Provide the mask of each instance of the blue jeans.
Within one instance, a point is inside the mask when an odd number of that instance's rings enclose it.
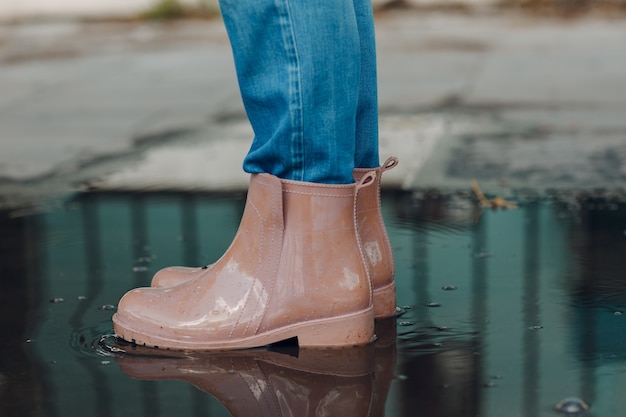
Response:
[[[232,46],[239,85],[244,105],[255,135],[251,148],[244,162],[244,171],[251,173],[269,173],[284,179],[333,184],[353,183],[352,169],[379,167],[376,62],[373,18],[371,0],[220,0],[220,8]]]

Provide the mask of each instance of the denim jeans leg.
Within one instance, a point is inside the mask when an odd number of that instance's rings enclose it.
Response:
[[[363,86],[376,76],[370,72],[373,50],[368,51],[367,65],[361,62],[362,49],[373,40],[373,24],[357,22],[364,17],[371,20],[371,4],[369,13],[355,10],[355,5],[365,0],[220,0],[220,6],[232,46],[242,98],[255,135],[251,148],[244,162],[244,171],[252,173],[268,172],[281,178],[321,183],[351,183],[356,160],[357,108],[361,119],[368,122],[359,129],[360,135],[369,137],[360,146],[358,162],[375,166],[371,143],[377,139],[371,137],[372,113],[372,100],[365,96],[376,92],[375,86]],[[362,42],[359,31],[370,33]],[[361,76],[364,70],[370,71],[366,78]]]
[[[353,0],[358,27],[360,41],[361,61],[361,73],[356,121],[355,168],[374,168],[379,166],[378,113],[377,71],[374,20],[371,0]]]

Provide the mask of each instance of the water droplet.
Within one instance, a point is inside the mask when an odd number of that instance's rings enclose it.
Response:
[[[569,397],[562,400],[556,404],[555,409],[560,412],[564,414],[580,415],[589,409],[589,405],[579,398],[575,397]]]
[[[426,305],[426,306],[432,308],[441,307],[441,304],[437,302],[431,302],[427,304]]]
[[[624,314],[620,311],[615,311],[613,314],[617,316],[620,316]]]
[[[149,269],[145,266],[134,266],[132,269],[133,272],[145,272]]]
[[[450,330],[450,328],[446,326],[441,326],[436,328],[438,329],[436,330],[442,331],[446,331]]]
[[[101,305],[101,306],[97,308],[102,311],[109,311],[114,310],[117,308],[113,305],[109,304],[104,304],[106,305]]]
[[[112,362],[110,361],[104,360],[100,362],[102,363],[100,364],[104,365],[108,365]]]
[[[408,321],[403,321],[398,323],[398,326],[409,326],[413,325],[413,323]]]
[[[26,339],[26,343],[31,343],[32,341],[32,339]]]
[[[529,330],[538,330],[543,329],[543,326],[539,325],[537,325],[529,327]]]
[[[50,303],[60,303],[64,302],[64,298],[58,297],[56,298],[52,298],[50,301]]]
[[[82,295],[80,296],[79,296],[76,298],[80,301],[88,300],[87,299],[87,297]]]
[[[406,306],[402,306],[402,309],[407,310],[411,310],[413,307],[409,305],[404,305]]]
[[[453,291],[457,290],[457,286],[453,285],[446,285],[442,286],[442,289],[446,291]]]
[[[400,374],[396,376],[396,380],[397,379],[401,381],[407,380],[409,378],[406,375]]]

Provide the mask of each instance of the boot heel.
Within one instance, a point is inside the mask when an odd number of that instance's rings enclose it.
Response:
[[[375,318],[382,318],[394,316],[396,312],[396,287],[393,281],[389,284],[379,288],[375,288],[373,292],[373,296],[374,312]]]
[[[374,328],[373,307],[365,310],[347,315],[310,322],[300,328],[297,335],[298,341],[298,345],[303,348],[338,348],[364,345],[375,341]]]

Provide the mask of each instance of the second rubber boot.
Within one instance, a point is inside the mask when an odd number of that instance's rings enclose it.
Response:
[[[357,198],[357,213],[358,231],[364,248],[371,277],[374,294],[373,301],[375,318],[387,317],[395,314],[396,304],[396,298],[394,278],[394,264],[392,251],[382,216],[380,194],[380,182],[383,173],[395,167],[399,160],[395,157],[390,157],[380,168],[368,169],[357,168],[353,172],[354,179],[358,181],[365,175],[373,170],[377,173],[375,184],[361,191]],[[211,265],[200,267],[173,266],[159,270],[152,279],[151,287],[162,288],[173,287],[196,277],[206,271]]]
[[[329,185],[283,180],[268,174],[252,174],[245,209],[239,229],[230,247],[218,261],[196,278],[171,288],[141,288],[130,291],[121,300],[113,320],[115,333],[123,339],[142,345],[164,348],[194,350],[233,349],[256,347],[294,338],[304,347],[339,347],[368,344],[374,337],[373,309],[371,283],[356,229],[356,200],[358,193],[375,183],[376,174],[372,171],[354,185]]]
[[[357,197],[356,209],[357,213],[357,227],[372,282],[373,294],[374,313],[376,318],[392,317],[396,312],[396,288],[394,280],[394,263],[392,250],[382,215],[380,192],[380,182],[383,173],[397,165],[398,161],[396,157],[390,157],[382,166],[376,169],[375,185],[362,190]],[[372,170],[366,169],[354,169],[353,174],[356,181],[362,180]]]

